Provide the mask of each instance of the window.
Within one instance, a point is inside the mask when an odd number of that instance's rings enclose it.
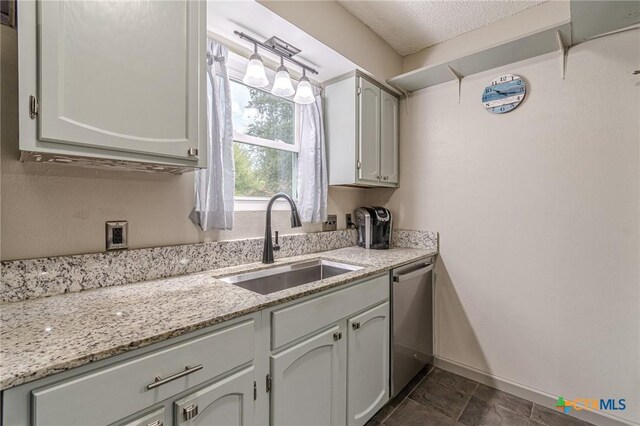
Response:
[[[296,198],[297,182],[297,160],[299,149],[296,137],[296,108],[294,103],[290,100],[275,96],[265,91],[247,86],[234,80],[230,81],[234,134],[235,184],[236,199],[268,198],[278,192],[285,192]]]

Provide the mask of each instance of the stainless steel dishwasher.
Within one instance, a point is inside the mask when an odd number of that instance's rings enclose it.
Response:
[[[391,355],[390,359],[391,387],[391,397],[396,396],[427,363],[433,364],[433,277],[434,257],[430,257],[393,270],[391,285]]]

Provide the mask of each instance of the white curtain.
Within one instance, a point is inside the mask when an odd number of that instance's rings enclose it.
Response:
[[[232,229],[233,225],[235,174],[233,151],[233,134],[230,87],[226,63],[228,52],[227,48],[212,40],[207,40],[207,47],[207,168],[195,171],[195,191],[196,195],[195,206],[188,218],[203,230],[216,229]]]
[[[298,158],[298,209],[302,222],[309,223],[323,222],[327,220],[327,202],[328,180],[324,132],[322,99],[318,88],[314,87],[316,102],[299,106],[300,139],[300,152]]]

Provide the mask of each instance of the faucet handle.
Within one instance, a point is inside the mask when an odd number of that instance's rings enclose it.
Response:
[[[276,251],[280,250],[280,247],[278,243],[279,232],[277,231],[275,231],[275,242],[273,246],[273,250]]]

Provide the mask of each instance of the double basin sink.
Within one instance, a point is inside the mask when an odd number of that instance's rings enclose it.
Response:
[[[363,269],[363,267],[320,259],[307,262],[288,265],[247,273],[221,278],[221,280],[226,282],[260,294],[264,295],[295,287],[316,281]]]

